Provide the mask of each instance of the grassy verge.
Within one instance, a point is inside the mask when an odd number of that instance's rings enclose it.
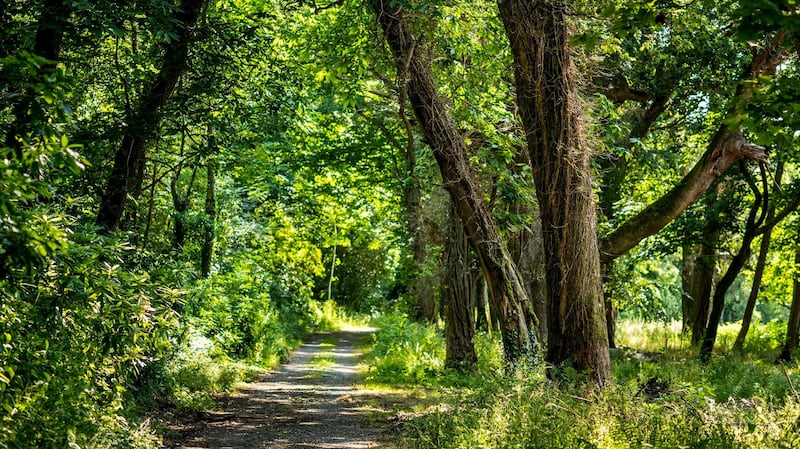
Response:
[[[668,326],[632,322],[621,325],[620,343],[630,349],[618,352],[613,361],[614,381],[607,389],[586,389],[578,373],[555,382],[547,379],[542,363],[518,367],[509,373],[502,369],[499,346],[491,336],[479,335],[478,342],[481,363],[476,373],[462,374],[443,369],[443,340],[439,329],[411,322],[401,316],[387,316],[380,322],[373,349],[368,357],[369,381],[384,388],[422,389],[430,400],[422,400],[405,412],[404,437],[406,447],[423,448],[698,448],[781,448],[800,447],[800,401],[789,384],[800,385],[798,368],[772,365],[774,348],[767,344],[770,326],[761,326],[753,330],[752,340],[763,343],[757,352],[714,357],[709,364],[703,365],[696,360],[696,352]],[[732,326],[722,331],[722,341],[736,328]]]

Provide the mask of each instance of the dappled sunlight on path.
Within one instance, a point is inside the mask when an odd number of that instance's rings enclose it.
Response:
[[[220,411],[204,413],[201,420],[172,428],[172,442],[166,447],[188,449],[267,448],[293,448],[354,449],[387,447],[380,443],[381,430],[369,422],[369,415],[376,410],[369,399],[381,393],[356,387],[362,381],[357,367],[361,356],[357,349],[358,340],[368,337],[374,330],[370,328],[352,328],[340,331],[316,335],[294,353],[290,363],[265,376],[257,382],[246,384],[237,393],[221,399]]]

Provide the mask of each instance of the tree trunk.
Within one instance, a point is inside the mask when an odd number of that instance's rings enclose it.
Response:
[[[792,301],[787,324],[787,332],[784,346],[778,357],[777,361],[791,361],[793,357],[793,352],[800,342],[800,276],[796,273],[794,274]],[[795,243],[795,266],[796,270],[800,269],[800,232],[799,230]]]
[[[691,342],[694,346],[701,341],[706,329],[711,305],[711,295],[713,288],[713,280],[716,267],[716,246],[719,234],[715,228],[709,233],[705,233],[705,241],[697,245],[685,245],[683,249],[684,266],[682,271],[683,299],[684,303],[683,307],[686,313],[683,319],[685,326],[691,333]]]
[[[410,176],[404,189],[404,197],[406,208],[408,232],[411,238],[411,246],[413,257],[413,265],[416,276],[411,281],[410,289],[414,304],[414,314],[416,319],[427,322],[436,322],[436,299],[433,293],[431,274],[426,272],[425,268],[428,258],[428,253],[425,242],[424,226],[422,220],[421,188],[418,181],[414,176],[415,164],[413,160],[408,160]]]
[[[404,19],[402,9],[391,5],[387,0],[372,0],[371,5],[376,13],[398,70],[398,78],[407,90],[409,99],[416,117],[431,148],[441,172],[444,188],[448,191],[478,257],[489,287],[492,308],[501,321],[501,330],[505,357],[508,362],[514,362],[531,350],[530,335],[527,326],[526,295],[515,266],[502,239],[470,166],[467,156],[467,148],[434,84],[428,61],[423,58],[424,53],[411,33]]]
[[[462,370],[473,370],[477,365],[477,356],[474,345],[475,321],[476,288],[469,243],[462,224],[452,203],[448,215],[448,223],[442,259],[444,264],[443,295],[445,315],[445,328],[446,350],[445,367]]]
[[[751,180],[744,163],[740,163],[741,169],[752,189],[754,194],[754,201],[748,215],[740,249],[731,261],[725,273],[718,283],[715,289],[712,302],[712,307],[707,326],[700,349],[700,359],[705,362],[710,358],[715,342],[725,303],[725,295],[738,276],[751,254],[751,245],[757,234],[758,227],[764,219],[766,208],[762,201],[763,195]],[[765,168],[762,164],[761,168],[763,184],[767,186]],[[759,210],[762,210],[759,218]]]
[[[629,167],[628,161],[624,158],[620,158],[612,154],[607,154],[603,157],[598,158],[596,162],[602,177],[601,182],[602,187],[598,195],[598,205],[602,213],[609,222],[614,222],[616,214],[616,204],[621,200],[622,186],[626,178]],[[635,140],[642,139],[649,133],[652,126],[661,114],[666,110],[674,84],[663,88],[669,93],[657,95],[638,116],[638,120],[634,124],[630,133],[624,141],[618,143],[622,148],[631,149]],[[603,273],[604,299],[609,347],[616,348],[615,341],[617,312],[613,299],[613,292],[608,286],[609,277],[613,269],[613,260],[608,260],[601,264],[601,272]],[[622,78],[628,92],[627,81]]]
[[[532,220],[529,224],[529,230],[521,230],[509,236],[508,241],[508,249],[518,269],[534,315],[538,318],[538,324],[534,329],[537,337],[537,341],[544,345],[547,338],[547,306],[544,255],[544,251],[542,239],[542,229],[538,211],[535,207],[525,211],[519,210],[518,213],[526,213]]]
[[[722,191],[723,183],[719,182],[714,189],[706,193],[704,200],[705,212],[703,216],[704,222],[700,244],[685,244],[683,248],[683,264],[681,277],[682,283],[682,301],[684,330],[691,330],[691,345],[696,345],[700,343],[706,330],[711,309],[711,298],[713,290],[717,261],[717,250],[720,234],[720,211],[714,205],[717,201]]]
[[[761,242],[759,252],[748,299],[742,320],[742,325],[733,346],[734,351],[741,353],[750,327],[762,280],[771,240],[771,229],[764,232]],[[774,218],[774,208],[771,207],[767,220]]]
[[[541,217],[545,259],[548,306],[548,344],[546,360],[557,366],[569,361],[578,372],[588,371],[593,381],[603,385],[611,375],[597,242],[595,211],[588,151],[583,141],[580,116],[580,102],[573,77],[568,38],[566,6],[562,0],[505,0],[499,2],[500,12],[514,56],[516,95],[533,170]]]
[[[215,154],[216,152],[216,145],[213,127],[209,127],[209,140],[212,153],[208,156],[207,163],[207,176],[205,206],[204,235],[201,251],[201,275],[207,278],[211,272],[215,240],[216,206],[216,182],[217,162]]]
[[[774,201],[769,199],[769,196],[765,196],[764,203],[768,207],[765,222],[769,223],[763,231],[759,252],[748,299],[742,320],[742,325],[733,346],[733,350],[741,353],[750,327],[762,280],[770,247],[772,230],[773,230],[776,210]],[[774,177],[774,186],[776,190],[780,188],[780,185],[784,167],[784,162],[780,161],[777,165],[776,171]]]
[[[146,160],[146,144],[155,132],[160,121],[160,111],[175,89],[176,85],[186,66],[191,35],[203,8],[204,0],[182,0],[175,18],[179,24],[176,30],[177,38],[166,44],[162,65],[156,78],[141,98],[138,106],[130,118],[122,141],[115,154],[113,167],[100,202],[96,223],[109,231],[118,230],[127,202],[127,197],[141,190]]]

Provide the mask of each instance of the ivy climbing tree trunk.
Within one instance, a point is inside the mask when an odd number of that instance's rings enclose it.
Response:
[[[121,142],[116,152],[112,169],[102,196],[96,219],[96,223],[110,232],[119,228],[129,195],[134,195],[141,190],[146,162],[146,145],[157,129],[160,121],[160,111],[175,89],[179,79],[186,67],[191,36],[204,6],[205,0],[182,0],[176,13],[176,38],[166,44],[161,67],[155,79],[139,100],[137,108],[133,111]]]
[[[477,275],[473,270],[468,238],[452,203],[448,213],[448,221],[442,259],[444,267],[443,292],[443,297],[445,316],[445,332],[446,350],[445,367],[463,370],[473,370],[477,364],[477,356],[474,344],[475,327],[476,287],[474,279]]]
[[[444,187],[448,192],[476,252],[488,284],[492,309],[500,321],[505,358],[510,362],[516,361],[530,350],[530,335],[527,323],[533,321],[525,305],[527,298],[517,271],[499,232],[470,166],[467,156],[467,145],[455,125],[434,83],[430,70],[430,63],[423,56],[424,52],[405,22],[403,10],[387,0],[371,0],[370,4],[375,12],[397,67],[399,81],[408,94],[408,99],[427,141],[431,147],[441,173]]]
[[[577,93],[568,43],[567,8],[563,0],[505,0],[499,2],[500,12],[513,53],[517,102],[526,136],[540,210],[545,259],[548,308],[548,337],[546,361],[556,365],[570,362],[577,371],[587,371],[597,384],[605,384],[611,374],[597,239],[595,212],[588,152],[582,137],[580,103]]]

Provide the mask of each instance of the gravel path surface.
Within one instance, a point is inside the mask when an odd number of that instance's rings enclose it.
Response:
[[[374,330],[367,328],[354,328],[314,336],[293,354],[291,362],[255,382],[247,384],[235,394],[224,398],[220,402],[221,411],[201,413],[196,421],[172,426],[168,431],[166,447],[188,449],[257,448],[335,448],[351,449],[391,447],[379,441],[388,437],[368,421],[369,414],[376,410],[369,405],[379,393],[356,387],[362,380],[358,372],[358,363],[361,356],[357,348],[358,340],[367,337]]]

